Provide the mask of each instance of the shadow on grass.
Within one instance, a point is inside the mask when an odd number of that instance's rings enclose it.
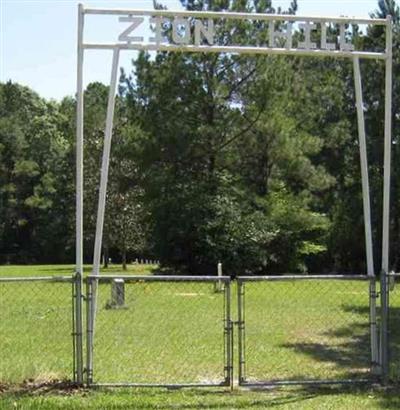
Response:
[[[353,313],[352,319],[344,325],[331,330],[321,332],[317,337],[321,336],[325,339],[331,340],[336,340],[336,343],[330,345],[325,342],[314,342],[302,341],[292,342],[281,345],[281,347],[291,349],[296,352],[310,356],[316,362],[320,362],[333,363],[336,369],[340,372],[341,378],[356,379],[361,378],[365,378],[369,376],[368,370],[371,362],[370,354],[369,307],[356,307],[345,304],[342,308],[344,313]],[[400,381],[400,308],[392,306],[390,310],[389,324],[390,368],[390,374],[393,383]],[[299,380],[304,379],[304,374]]]
[[[270,407],[279,406],[292,403],[298,403],[298,408],[303,408],[301,403],[307,400],[318,399],[318,404],[313,402],[305,404],[306,408],[317,408],[321,407],[332,408],[363,408],[362,404],[356,405],[357,402],[366,400],[373,402],[374,406],[384,409],[400,409],[400,385],[383,388],[376,384],[367,384],[359,385],[355,384],[353,385],[334,385],[294,387],[287,391],[287,387],[279,388],[278,397],[264,400],[265,407]],[[262,389],[255,389],[255,391],[262,392]]]
[[[369,322],[368,317],[369,311],[369,307],[357,307],[346,305],[342,306],[344,313],[352,313],[352,317],[346,323],[339,327],[334,323],[331,325],[336,328],[323,331],[315,334],[316,338],[320,337],[324,340],[319,342],[304,340],[282,344],[281,347],[293,350],[294,352],[309,355],[317,367],[319,362],[330,363],[334,365],[340,379],[353,379],[366,378],[370,377],[369,369],[371,363]],[[306,379],[305,374],[299,380]]]

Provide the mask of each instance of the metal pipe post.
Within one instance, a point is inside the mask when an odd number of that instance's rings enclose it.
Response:
[[[73,364],[73,382],[77,383],[76,358],[76,317],[75,308],[76,288],[75,283],[72,279],[72,284],[71,288],[72,292],[71,297],[71,310],[72,332],[72,344]]]
[[[353,60],[356,102],[358,126],[358,134],[361,172],[362,182],[363,206],[364,217],[365,239],[367,270],[368,276],[375,276],[374,272],[373,251],[371,221],[370,198],[367,151],[364,114],[363,109],[362,84],[360,71],[359,58],[356,56]]]
[[[363,206],[364,218],[365,240],[367,271],[369,277],[374,278],[375,276],[374,269],[372,236],[371,221],[370,198],[368,171],[367,149],[366,144],[365,123],[363,107],[362,86],[359,58],[355,56],[353,60],[355,91],[358,128],[358,134],[362,183]],[[375,280],[371,279],[370,286],[370,325],[371,351],[372,371],[376,371],[375,367],[379,361],[378,348],[378,338],[376,320],[376,287]]]
[[[381,309],[382,320],[381,327],[381,345],[380,358],[382,365],[382,378],[384,384],[386,382],[388,367],[388,355],[389,357],[387,336],[388,326],[387,320],[389,313],[389,308],[387,290],[387,279],[389,272],[389,263],[390,251],[389,247],[390,239],[389,235],[390,219],[390,189],[391,167],[391,153],[392,101],[392,17],[387,15],[386,24],[386,47],[385,51],[386,55],[385,70],[385,112],[384,135],[384,186],[383,191],[382,252],[382,265],[381,274],[383,277],[381,281],[382,288],[381,291],[382,296]]]
[[[74,279],[75,294],[75,298],[74,302],[75,306],[75,327],[74,332],[75,343],[76,354],[75,352],[76,362],[76,382],[81,385],[83,382],[83,335],[82,312],[82,275],[78,272],[77,272]]]
[[[389,295],[388,276],[382,270],[381,277],[381,321],[380,344],[381,347],[380,352],[380,360],[382,369],[381,376],[382,384],[386,385],[388,381],[389,372],[388,353],[389,349],[388,342],[389,344],[388,335],[388,325],[389,303]]]
[[[226,363],[225,365],[226,369],[226,384],[233,388],[233,365],[232,361],[233,351],[233,337],[232,333],[233,329],[231,317],[231,304],[230,283],[231,282],[227,281],[224,288],[225,292],[224,296],[225,298],[225,321],[226,343],[226,359],[225,357]]]
[[[76,271],[82,274],[83,258],[83,130],[84,113],[83,100],[83,61],[84,55],[83,40],[84,18],[84,9],[82,4],[79,4],[78,9],[78,25],[77,60],[77,88],[76,127]]]
[[[75,360],[76,381],[79,385],[83,383],[83,370],[82,325],[82,285],[83,263],[83,165],[84,123],[83,88],[83,64],[84,54],[83,41],[84,19],[84,8],[82,4],[79,4],[78,9],[77,57],[77,86],[76,127],[76,275],[74,279],[74,290],[75,298],[74,302],[75,324],[74,334]]]
[[[238,356],[239,360],[238,373],[239,386],[240,385],[245,382],[245,372],[244,365],[245,367],[244,336],[244,328],[245,324],[244,319],[244,283],[238,279],[237,283],[238,313]]]
[[[86,301],[87,333],[86,342],[87,346],[86,359],[86,380],[87,386],[90,386],[93,381],[93,327],[92,329],[94,315],[93,314],[93,279],[88,278],[86,288]]]
[[[389,271],[389,245],[390,201],[390,188],[391,166],[391,134],[392,112],[392,20],[391,16],[387,16],[386,37],[386,51],[385,74],[385,112],[384,135],[384,177],[383,200],[383,220],[382,243],[382,269],[386,275]]]
[[[104,142],[102,163],[101,176],[98,207],[96,227],[95,243],[94,250],[93,266],[92,275],[99,275],[100,264],[101,260],[101,252],[103,231],[107,189],[109,165],[111,146],[112,133],[115,102],[115,95],[116,91],[119,56],[120,49],[116,48],[113,51],[112,67],[107,110],[106,124]]]

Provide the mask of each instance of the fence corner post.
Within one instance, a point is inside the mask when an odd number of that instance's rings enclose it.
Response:
[[[75,306],[74,305],[75,317],[75,330],[74,334],[75,342],[74,340],[75,352],[75,368],[76,372],[75,377],[75,382],[79,385],[83,385],[83,336],[82,313],[82,301],[83,297],[82,292],[82,275],[79,271],[74,276],[74,281],[73,285],[75,289],[74,293],[75,297],[73,302]]]
[[[387,385],[389,378],[389,353],[388,326],[389,304],[389,297],[388,274],[383,269],[380,276],[380,280],[381,306],[381,316],[380,339],[380,351],[381,373],[381,381],[383,385]]]

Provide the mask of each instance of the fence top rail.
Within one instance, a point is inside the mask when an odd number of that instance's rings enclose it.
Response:
[[[45,276],[29,277],[20,276],[16,277],[0,277],[0,282],[72,282],[73,280],[73,276]]]
[[[389,277],[393,277],[397,278],[395,277],[400,277],[400,273],[398,272],[389,272],[388,275]]]
[[[115,279],[121,279],[127,282],[147,281],[150,282],[220,282],[229,282],[231,277],[225,276],[195,276],[163,275],[88,275],[87,278],[90,281],[100,281],[107,282],[111,281]]]
[[[277,274],[273,276],[240,276],[236,278],[240,282],[246,282],[269,281],[284,281],[319,280],[366,280],[364,281],[370,280],[375,278],[370,276],[364,275],[284,275],[278,276]]]
[[[352,24],[384,25],[388,24],[387,19],[371,18],[366,18],[351,16],[330,17],[328,16],[307,16],[280,14],[255,13],[241,12],[225,12],[197,11],[175,10],[154,10],[132,9],[114,9],[92,8],[83,8],[83,13],[90,15],[128,15],[143,16],[184,17],[222,19],[238,19],[255,20],[274,21],[311,22],[316,23],[321,22],[325,22],[347,24]]]

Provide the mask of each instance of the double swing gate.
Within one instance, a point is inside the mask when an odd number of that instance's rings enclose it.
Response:
[[[334,276],[294,275],[249,277],[159,276],[105,275],[82,278],[78,274],[72,277],[0,278],[0,382],[10,382],[44,376],[70,380],[73,366],[73,381],[90,386],[161,386],[168,387],[255,386],[295,384],[352,383],[398,380],[400,359],[400,274],[381,275],[380,283],[366,276]]]
[[[85,382],[93,386],[162,386],[166,387],[207,386],[252,386],[296,384],[362,383],[380,380],[388,360],[386,345],[390,339],[388,329],[388,305],[390,285],[382,278],[379,292],[375,279],[360,275],[285,275],[281,276],[240,276],[233,280],[228,277],[173,276],[89,276],[86,280],[86,300],[87,322]],[[397,343],[392,343],[391,350],[395,353]],[[124,296],[118,299],[118,292]]]

